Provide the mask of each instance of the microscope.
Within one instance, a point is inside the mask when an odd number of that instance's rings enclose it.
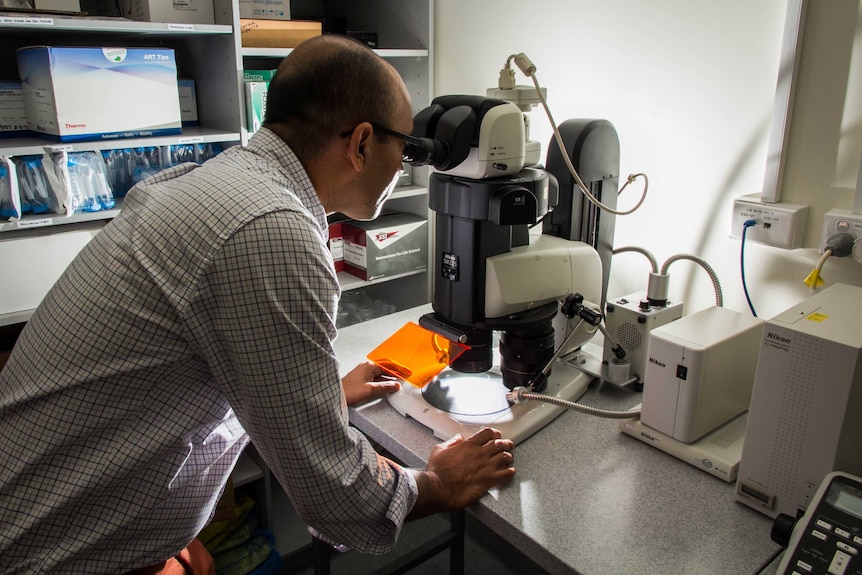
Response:
[[[566,302],[601,319],[612,252],[614,216],[603,213],[584,200],[562,158],[565,153],[594,196],[607,205],[615,206],[619,173],[619,142],[613,126],[605,120],[567,120],[559,128],[566,150],[551,142],[545,168],[539,165],[539,146],[528,140],[524,108],[499,98],[465,95],[440,96],[414,117],[413,137],[405,148],[405,159],[415,166],[433,166],[429,179],[429,207],[434,213],[433,281],[432,312],[420,317],[419,325],[448,339],[470,347],[434,380],[421,389],[408,385],[387,398],[396,410],[421,422],[444,440],[458,433],[468,435],[484,426],[494,426],[518,444],[563,412],[564,408],[540,401],[511,405],[505,394],[519,385],[572,402],[580,398],[593,378],[566,363],[566,356],[591,339],[596,327],[561,309]]]

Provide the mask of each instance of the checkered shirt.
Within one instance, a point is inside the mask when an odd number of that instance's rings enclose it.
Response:
[[[90,241],[49,292],[24,329],[0,379],[0,573],[120,573],[156,563],[176,554],[207,524],[236,460],[250,438],[305,521],[328,539],[365,552],[380,553],[390,550],[416,497],[416,482],[400,467],[377,454],[362,434],[349,426],[333,345],[339,286],[328,247],[326,214],[304,169],[292,151],[272,131],[260,129],[245,148],[232,147],[202,166],[183,164],[149,178],[127,195],[121,214]]]

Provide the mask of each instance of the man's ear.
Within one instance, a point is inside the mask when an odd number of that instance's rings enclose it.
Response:
[[[366,165],[369,140],[373,137],[373,129],[370,123],[364,122],[358,125],[353,131],[346,145],[345,153],[353,168],[357,171],[362,171]]]

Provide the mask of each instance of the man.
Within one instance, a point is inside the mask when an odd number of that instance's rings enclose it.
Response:
[[[434,447],[425,470],[406,470],[376,453],[362,435],[348,426],[346,407],[397,390],[397,384],[376,381],[383,374],[372,364],[359,365],[341,381],[332,345],[339,287],[326,242],[326,213],[339,212],[361,220],[377,216],[401,164],[403,142],[384,130],[412,131],[410,96],[394,69],[370,50],[344,37],[324,36],[303,43],[284,60],[270,86],[266,123],[244,149],[233,147],[199,168],[189,163],[159,173],[128,193],[122,213],[90,242],[54,286],[23,330],[0,381],[0,572],[123,573],[161,563],[181,551],[207,523],[237,457],[251,438],[304,520],[327,539],[364,552],[379,553],[391,550],[404,520],[465,506],[513,474],[511,442],[490,429]]]

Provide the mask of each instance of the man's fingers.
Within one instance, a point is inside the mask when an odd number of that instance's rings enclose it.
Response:
[[[502,434],[499,430],[492,428],[484,428],[479,431],[469,438],[470,441],[475,441],[481,445],[483,445],[492,440],[501,438]]]
[[[370,382],[368,385],[376,391],[379,395],[383,395],[396,392],[396,391],[400,390],[401,386],[400,382],[396,380],[387,380],[385,381],[378,381]]]
[[[504,452],[510,451],[514,446],[513,441],[506,439],[494,439],[486,443],[484,447],[488,449],[491,453],[493,455]]]
[[[461,443],[464,440],[460,434],[457,434],[452,437],[439,445],[439,447],[445,449]]]

